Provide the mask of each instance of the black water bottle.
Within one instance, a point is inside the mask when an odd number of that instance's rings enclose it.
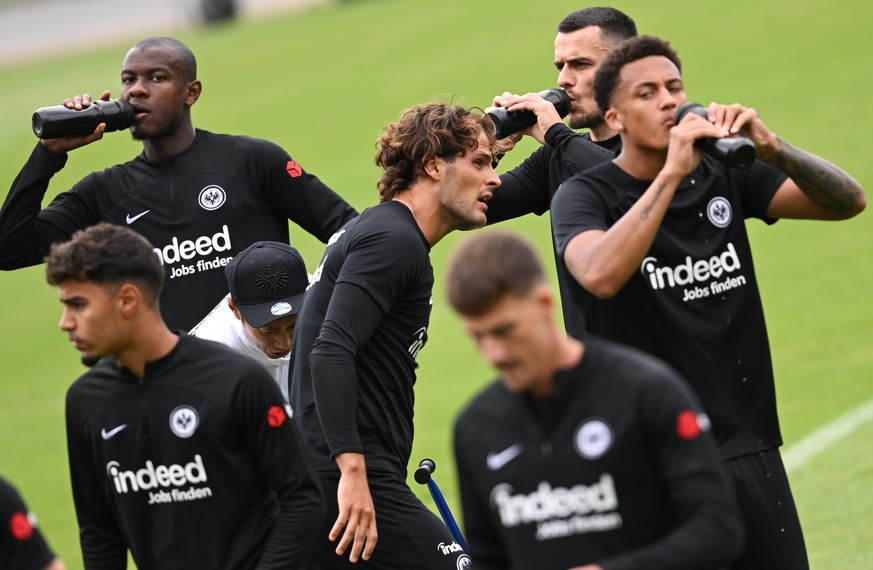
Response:
[[[90,106],[80,110],[72,109],[63,105],[40,108],[33,113],[32,120],[32,126],[34,134],[41,139],[51,139],[69,136],[81,136],[91,134],[100,123],[106,123],[106,132],[117,131],[130,127],[134,122],[135,109],[129,102],[121,99],[116,99],[107,101],[100,100],[92,102]]]
[[[508,112],[504,107],[489,107],[485,109],[485,114],[491,118],[496,126],[496,139],[502,139],[536,123],[536,115],[531,111],[520,111]],[[540,96],[554,105],[560,117],[564,117],[569,113],[570,107],[569,97],[563,89],[553,88],[539,92]]]
[[[696,141],[695,146],[707,154],[716,158],[731,168],[742,169],[749,167],[754,161],[756,157],[755,144],[745,136],[738,134],[723,138],[704,138]],[[676,113],[674,123],[678,124],[690,112],[708,120],[707,111],[701,104],[688,102],[681,106]]]

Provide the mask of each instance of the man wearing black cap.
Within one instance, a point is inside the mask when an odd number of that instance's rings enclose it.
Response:
[[[222,343],[261,362],[273,375],[287,400],[287,381],[291,347],[298,315],[309,281],[305,263],[297,250],[281,242],[264,241],[255,243],[236,255],[226,267],[225,272],[230,292],[189,334],[197,337]]]

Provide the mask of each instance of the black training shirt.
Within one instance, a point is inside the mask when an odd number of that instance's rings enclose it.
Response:
[[[320,468],[333,468],[333,456],[345,452],[363,452],[368,468],[385,469],[405,474],[412,443],[416,357],[426,342],[432,302],[433,272],[429,257],[429,245],[408,208],[399,202],[390,201],[370,208],[348,223],[330,239],[322,259],[316,270],[297,322],[293,351],[291,402]]]
[[[578,315],[566,323],[573,336],[583,334],[582,324],[588,331],[641,349],[670,363],[691,383],[710,416],[721,453],[727,458],[775,447],[781,444],[769,343],[745,223],[751,217],[766,219],[766,210],[774,194],[787,177],[759,160],[746,170],[732,170],[706,155],[697,169],[680,183],[651,247],[639,268],[616,296],[600,301],[574,281],[564,305],[571,305]],[[551,214],[555,239],[562,262],[568,241],[588,229],[608,230],[637,202],[652,182],[633,178],[610,161],[566,182],[555,196]]]
[[[563,182],[593,166],[611,160],[621,149],[621,137],[617,135],[604,141],[591,141],[589,133],[578,134],[562,123],[558,123],[550,128],[545,135],[546,144],[536,150],[518,166],[500,175],[501,186],[497,188],[488,204],[487,216],[489,225],[495,223],[529,214],[541,215],[549,210],[553,196]],[[568,296],[573,279],[556,255],[555,262],[561,298]],[[576,318],[576,313],[563,302],[562,307],[567,330],[574,331],[581,327],[573,327],[571,321]]]
[[[176,347],[168,355],[147,364],[143,379],[120,367],[114,358],[106,358],[80,378],[68,390],[66,408],[67,434],[72,485],[85,567],[91,569],[123,569],[129,548],[139,570],[178,568],[222,570],[307,568],[324,514],[323,498],[297,428],[274,380],[259,363],[220,344],[182,334]]]
[[[486,213],[489,225],[529,214],[541,215],[549,210],[551,199],[562,182],[590,167],[612,159],[621,147],[620,137],[616,136],[602,143],[591,141],[588,133],[578,134],[561,122],[550,128],[545,135],[546,144],[537,149],[518,166],[500,175],[501,185],[494,192]]]
[[[209,313],[228,291],[223,269],[235,254],[255,242],[265,240],[289,242],[288,219],[323,242],[357,212],[313,175],[304,171],[281,147],[267,141],[247,137],[220,135],[197,129],[195,141],[185,151],[157,162],[146,159],[144,152],[131,161],[88,175],[41,210],[40,206],[52,176],[63,168],[68,156],[58,157],[38,144],[16,179],[0,211],[0,269],[13,269],[41,263],[52,243],[69,239],[74,232],[102,221],[127,226],[148,238],[165,267],[166,280],[161,297],[162,316],[171,328],[190,329]]]
[[[733,493],[716,455],[707,420],[695,398],[677,373],[665,364],[634,349],[592,338],[587,341],[583,358],[576,367],[557,373],[551,402],[540,402],[532,409],[530,401],[496,381],[479,394],[460,415],[455,426],[454,441],[467,541],[476,569],[562,569],[598,563],[606,570],[700,570],[728,563],[738,551],[741,532]],[[553,415],[544,423],[539,410],[548,407]]]

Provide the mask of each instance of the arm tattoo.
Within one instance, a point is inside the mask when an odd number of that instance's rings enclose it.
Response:
[[[782,149],[772,159],[771,164],[789,176],[805,194],[821,208],[839,214],[845,215],[855,210],[857,202],[863,195],[863,191],[858,183],[847,173],[833,164],[819,157],[790,145],[780,138],[779,143]]]
[[[648,219],[651,214],[651,211],[666,188],[664,183],[660,183],[657,189],[657,192],[648,205],[644,206],[640,214],[640,218],[644,220]]]

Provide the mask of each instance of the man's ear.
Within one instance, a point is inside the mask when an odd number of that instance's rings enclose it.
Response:
[[[441,158],[434,156],[425,161],[423,168],[426,175],[435,180],[440,180],[443,172],[445,163]]]
[[[139,309],[143,303],[143,295],[139,288],[132,283],[127,282],[122,284],[115,293],[115,299],[116,305],[121,315],[128,317],[132,316]]]
[[[614,107],[610,107],[604,116],[604,120],[610,129],[620,132],[622,132],[624,129],[623,121],[621,117],[621,113],[616,109]]]
[[[232,300],[232,299],[229,295],[227,298],[227,303],[229,308],[236,318],[238,320],[243,321],[241,314],[239,310],[235,305]]]
[[[187,88],[186,101],[187,106],[190,107],[194,105],[198,101],[200,96],[202,93],[202,83],[198,80],[194,80],[188,84]]]
[[[543,283],[535,286],[531,293],[532,297],[538,305],[542,306],[546,310],[551,313],[554,307],[555,303],[554,295],[549,287]]]

